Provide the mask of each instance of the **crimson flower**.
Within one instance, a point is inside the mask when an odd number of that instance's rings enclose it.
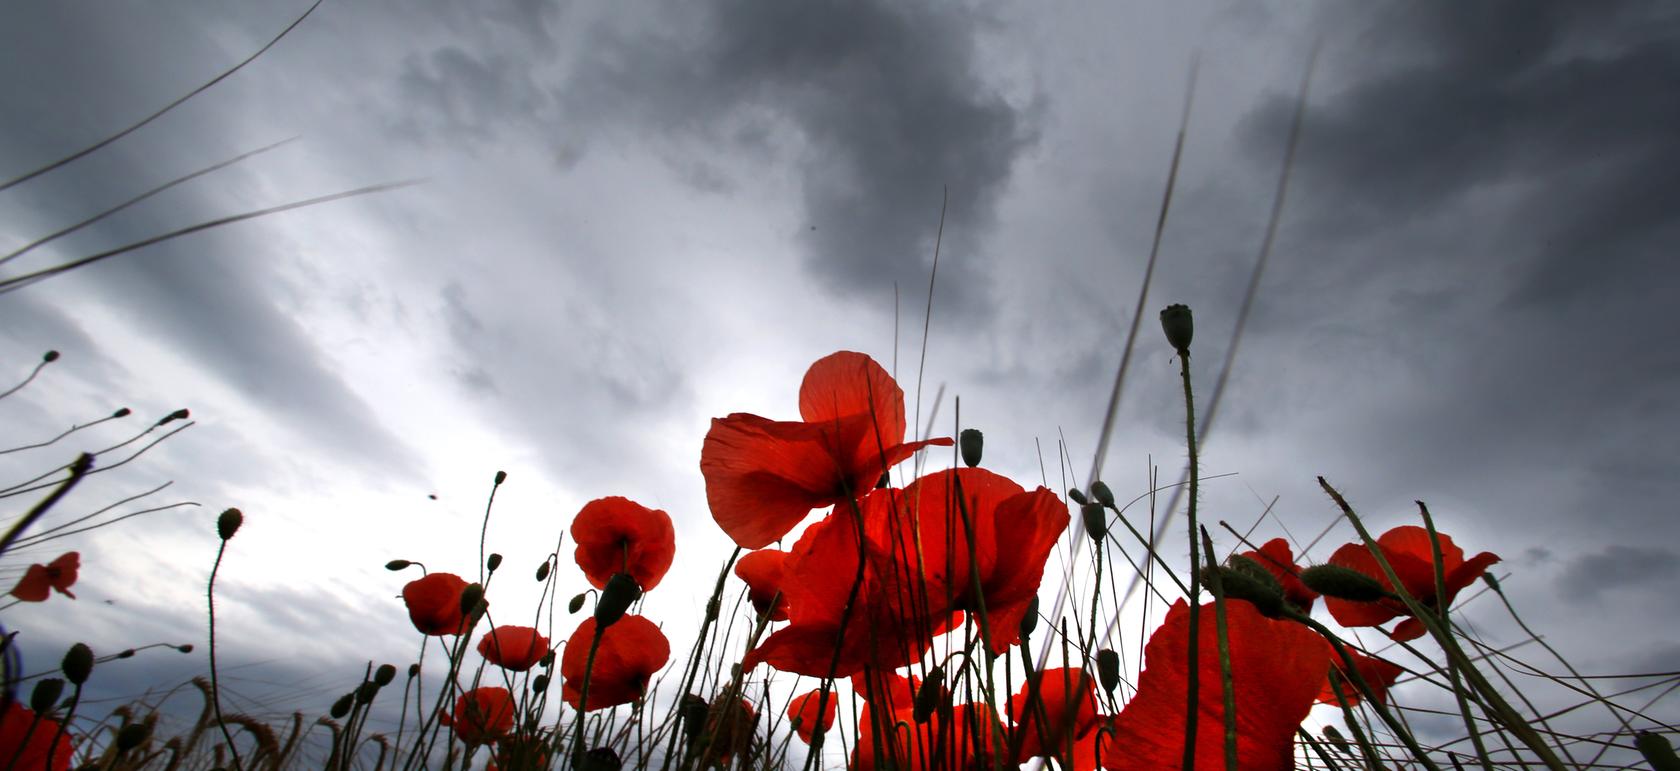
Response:
[[[748,553],[735,564],[734,573],[748,584],[748,598],[760,614],[767,614],[772,621],[786,621],[788,617],[786,597],[781,594],[785,563],[788,553],[780,550],[763,549]]]
[[[1044,670],[1022,686],[1010,702],[1011,714],[1015,722],[1020,751],[1016,753],[1016,763],[1022,763],[1036,756],[1062,757],[1069,742],[1084,738],[1096,727],[1099,718],[1094,678],[1079,668],[1054,668]]]
[[[478,652],[490,662],[510,671],[523,672],[538,664],[548,652],[549,640],[532,627],[501,625],[495,627],[484,635],[477,647]]]
[[[67,771],[74,751],[69,735],[60,735],[61,723],[38,714],[16,701],[9,701],[0,713],[0,759],[19,771],[41,769],[49,771]]]
[[[703,444],[700,465],[705,481],[709,506],[717,523],[739,546],[758,549],[786,535],[813,509],[844,504],[872,489],[886,471],[926,445],[951,446],[951,438],[906,443],[903,393],[891,376],[876,361],[861,353],[840,351],[816,361],[807,372],[801,385],[799,404],[802,421],[780,422],[741,412],[714,419]]]
[[[838,706],[838,694],[831,690],[828,694],[820,716],[817,711],[822,694],[820,690],[813,690],[792,699],[787,714],[800,738],[809,745],[817,732],[825,733],[832,728],[836,718]]]
[[[1291,548],[1285,538],[1275,538],[1268,541],[1255,551],[1244,552],[1240,554],[1253,560],[1273,575],[1282,587],[1286,601],[1304,613],[1310,612],[1319,594],[1306,586],[1299,577],[1301,567],[1295,563]]]
[[[1445,598],[1437,597],[1433,553],[1428,531],[1423,527],[1408,525],[1389,530],[1377,539],[1377,545],[1407,592],[1427,608],[1434,609],[1450,604],[1460,591],[1475,581],[1492,565],[1500,561],[1500,557],[1490,552],[1482,552],[1467,560],[1462,549],[1447,535],[1438,533]],[[1344,627],[1377,626],[1397,617],[1409,615],[1406,605],[1391,598],[1376,602],[1356,602],[1327,596],[1326,604],[1332,616]],[[1328,562],[1368,575],[1392,593],[1395,589],[1367,547],[1359,543],[1350,543],[1338,548]],[[1394,640],[1407,641],[1423,636],[1427,628],[1415,618],[1407,618],[1388,635]]]
[[[449,573],[433,572],[404,586],[403,598],[411,619],[417,629],[424,635],[457,635],[465,632],[470,622],[463,614],[461,606],[461,596],[468,583],[460,577]]]
[[[1225,605],[1237,727],[1237,767],[1249,771],[1293,769],[1293,736],[1315,701],[1330,663],[1329,644],[1306,627],[1292,622],[1265,618],[1250,602],[1232,602]],[[1155,771],[1182,768],[1188,680],[1189,606],[1182,600],[1174,604],[1145,647],[1146,669],[1139,675],[1136,694],[1113,721],[1115,733],[1100,740],[1103,766],[1112,771]],[[1198,643],[1198,727],[1194,759],[1194,771],[1221,771],[1225,768],[1223,685],[1213,604],[1203,605]]]
[[[1348,652],[1359,675],[1372,690],[1376,702],[1385,704],[1388,690],[1405,670],[1400,666],[1376,657],[1369,656],[1349,648]],[[1340,656],[1332,654],[1330,659],[1332,668],[1317,699],[1320,703],[1337,704],[1335,690],[1329,681],[1340,677],[1342,694],[1350,707],[1360,702],[1361,695],[1347,675],[1345,666]]]
[[[515,717],[516,705],[509,691],[500,687],[480,687],[462,694],[457,700],[453,714],[439,715],[440,723],[452,727],[460,739],[469,744],[487,744],[503,738],[512,730]]]
[[[670,654],[669,643],[662,631],[651,621],[639,615],[627,614],[605,629],[597,646],[592,673],[589,677],[588,701],[584,711],[591,711],[631,702],[641,697],[651,677],[667,664]],[[576,709],[583,698],[582,688],[596,626],[594,617],[583,621],[567,642],[559,665],[563,682],[562,697]]]
[[[68,589],[77,581],[79,566],[79,552],[72,551],[64,554],[45,565],[31,563],[23,577],[11,591],[11,595],[22,601],[31,602],[42,602],[49,598],[49,588],[75,600],[75,595]]]
[[[667,572],[674,558],[675,536],[671,519],[665,511],[649,509],[622,497],[607,497],[588,502],[577,515],[570,527],[576,546],[575,559],[595,588],[604,588],[608,579],[618,572],[628,572],[644,592],[652,590]]]
[[[995,711],[985,703],[970,703],[935,710],[926,722],[916,723],[912,709],[906,708],[890,713],[873,706],[866,706],[859,719],[858,738],[851,768],[861,771],[874,771],[878,769],[976,769],[993,767],[994,750],[1004,733]]]

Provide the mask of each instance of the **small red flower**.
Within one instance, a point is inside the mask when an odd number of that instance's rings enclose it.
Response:
[[[595,588],[603,588],[612,575],[621,572],[629,572],[644,592],[654,589],[672,564],[675,550],[675,535],[671,519],[665,511],[646,508],[623,497],[607,497],[588,502],[577,515],[570,527],[576,546],[575,559]]]
[[[1031,683],[1024,683],[1019,693],[1012,697],[1010,704],[1021,750],[1016,755],[1016,762],[1023,763],[1030,758],[1040,756],[1063,757],[1069,743],[1091,732],[1099,720],[1094,678],[1079,668],[1055,668],[1046,670],[1031,679],[1037,683],[1037,701],[1029,701],[1033,689]]]
[[[787,602],[781,591],[787,552],[771,549],[763,549],[748,553],[737,562],[734,569],[735,574],[748,584],[748,597],[759,614],[768,614],[771,621],[784,621],[788,619]]]
[[[532,627],[502,625],[494,628],[484,635],[477,647],[478,652],[490,662],[510,671],[523,672],[538,664],[548,651],[549,640]]]
[[[1379,658],[1367,656],[1349,647],[1348,652],[1359,675],[1372,690],[1376,702],[1385,704],[1388,690],[1405,670],[1400,666]],[[1330,660],[1332,668],[1330,677],[1342,678],[1341,691],[1350,707],[1360,702],[1361,695],[1346,673],[1345,667],[1340,656],[1332,653]],[[1334,690],[1327,678],[1318,697],[1319,702],[1333,705],[1338,704]]]
[[[1291,548],[1285,538],[1275,538],[1265,543],[1256,551],[1242,552],[1241,556],[1248,557],[1272,574],[1283,588],[1285,600],[1303,612],[1310,612],[1319,594],[1306,586],[1299,577],[1301,567],[1295,563]]]
[[[1292,622],[1265,618],[1250,602],[1230,602],[1226,608],[1237,730],[1237,767],[1249,771],[1280,771],[1293,768],[1293,736],[1315,701],[1331,658],[1328,644],[1308,628]],[[1103,766],[1114,771],[1153,771],[1182,768],[1188,678],[1189,606],[1182,600],[1174,604],[1145,647],[1146,667],[1138,678],[1137,693],[1114,720],[1115,734],[1100,741]],[[1198,719],[1194,771],[1221,771],[1225,768],[1223,688],[1214,605],[1202,606],[1198,645]]]
[[[11,591],[12,596],[27,602],[42,602],[49,598],[49,588],[75,600],[75,595],[68,589],[77,581],[79,566],[79,552],[72,551],[64,554],[45,565],[33,564],[28,567],[24,576]]]
[[[670,655],[669,642],[661,630],[650,620],[634,614],[625,616],[604,630],[596,652],[593,671],[589,678],[588,703],[584,711],[591,711],[631,702],[641,697],[651,677],[666,665]],[[560,663],[563,685],[562,696],[568,704],[578,709],[591,645],[596,629],[595,618],[584,620],[567,642]]]
[[[59,735],[61,723],[43,716],[37,719],[36,712],[14,701],[7,703],[0,715],[0,758],[19,771],[44,769],[48,771],[67,771],[74,751],[69,734]]]
[[[464,615],[461,608],[461,596],[468,583],[459,576],[448,573],[434,572],[406,584],[403,590],[403,598],[415,627],[424,635],[457,635],[466,631],[469,621]]]
[[[759,549],[786,535],[813,509],[842,504],[873,489],[882,474],[926,445],[951,446],[951,438],[904,443],[906,426],[902,390],[881,366],[865,354],[841,351],[816,361],[807,372],[800,388],[801,422],[780,422],[741,412],[713,420],[703,444],[700,465],[705,480],[709,506],[717,523],[740,547]]]
[[[838,706],[838,694],[832,690],[827,695],[820,718],[818,714],[818,706],[822,694],[820,690],[814,690],[794,698],[790,704],[787,713],[801,739],[808,744],[812,742],[815,734],[819,732],[825,733],[832,728],[836,718]]]
[[[1377,538],[1377,545],[1407,591],[1427,608],[1439,608],[1443,602],[1449,606],[1459,592],[1475,581],[1492,565],[1500,561],[1500,557],[1486,551],[1466,560],[1462,549],[1447,535],[1438,533],[1445,597],[1437,598],[1433,554],[1428,531],[1423,527],[1407,525],[1392,529]],[[1326,604],[1332,616],[1343,626],[1377,626],[1397,617],[1409,615],[1404,604],[1396,600],[1373,602],[1356,602],[1327,597]],[[1366,574],[1392,593],[1394,588],[1367,547],[1357,542],[1338,547],[1328,562]],[[1394,640],[1403,641],[1420,638],[1427,629],[1416,618],[1407,618],[1388,635]]]
[[[500,687],[481,687],[462,694],[457,700],[453,714],[440,715],[440,723],[452,727],[461,740],[469,744],[487,744],[503,738],[512,730],[515,717],[516,705],[509,691]]]

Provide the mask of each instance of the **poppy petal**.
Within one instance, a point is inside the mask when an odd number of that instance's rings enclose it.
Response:
[[[629,572],[643,591],[650,591],[657,586],[674,561],[675,535],[670,516],[662,510],[650,509],[626,498],[614,496],[597,499],[586,504],[572,521],[571,533],[576,546],[575,559],[593,586],[603,589],[612,575],[621,572]]]

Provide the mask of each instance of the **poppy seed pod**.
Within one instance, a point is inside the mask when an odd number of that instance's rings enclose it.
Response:
[[[1193,320],[1190,308],[1182,304],[1171,304],[1159,313],[1162,326],[1169,343],[1181,355],[1187,356],[1193,336]]]
[[[69,648],[61,663],[61,668],[69,682],[76,685],[82,685],[88,678],[94,665],[94,655],[92,651],[86,644],[78,642]]]
[[[569,614],[575,614],[581,610],[586,600],[587,592],[582,592],[570,599],[567,606]]]
[[[1639,731],[1636,735],[1636,747],[1654,771],[1674,771],[1680,768],[1680,760],[1668,738],[1659,733],[1648,731]]]
[[[413,564],[411,561],[402,559],[393,559],[385,564],[385,568],[389,571],[395,572],[403,570],[409,567]]]
[[[1020,622],[1019,631],[1023,641],[1030,637],[1031,632],[1035,630],[1038,622],[1039,599],[1035,595],[1028,603],[1027,609]]]
[[[40,714],[45,714],[52,710],[62,693],[64,685],[64,680],[57,678],[46,678],[37,682],[31,693],[30,702],[31,709]]]
[[[126,752],[137,747],[145,741],[151,734],[151,727],[144,723],[131,723],[122,727],[117,734],[116,745],[119,752]]]
[[[1105,692],[1112,695],[1118,685],[1120,677],[1120,662],[1118,652],[1105,648],[1098,651],[1096,659],[1099,681]]]
[[[581,771],[620,771],[622,767],[622,761],[616,752],[609,747],[602,746],[592,749],[579,756],[577,768]]]
[[[376,683],[370,681],[360,684],[354,692],[355,696],[355,701],[357,705],[366,705],[371,703],[377,694],[379,687]]]
[[[1091,490],[1092,496],[1096,502],[1107,508],[1116,508],[1115,498],[1110,488],[1102,480],[1097,480],[1091,484]]]
[[[195,647],[191,644],[183,644],[176,647],[179,652],[185,654],[191,654]]]
[[[226,541],[232,538],[243,524],[243,513],[237,508],[228,508],[219,515],[217,522],[217,531],[221,540]]]
[[[420,664],[416,663],[414,664],[410,664],[408,669],[407,676],[410,680],[416,677],[420,674],[421,669]]]
[[[687,739],[691,742],[697,738],[704,727],[709,713],[709,706],[705,699],[694,694],[688,694],[683,697],[682,704],[682,710],[683,730]]]
[[[916,723],[926,723],[933,713],[938,703],[944,683],[945,673],[942,666],[935,666],[929,673],[928,677],[924,680],[915,695],[913,702],[913,717]]]
[[[1106,515],[1106,510],[1100,503],[1092,502],[1082,505],[1081,512],[1085,528],[1088,535],[1094,540],[1099,542],[1105,538],[1107,530]]]
[[[43,355],[42,359],[44,363],[51,363],[57,360],[60,356],[59,352],[55,350],[49,350]]]
[[[342,719],[349,713],[356,693],[352,692],[344,695],[334,702],[330,708],[329,715],[335,719]]]
[[[1283,615],[1284,609],[1283,595],[1280,587],[1270,586],[1250,575],[1228,567],[1203,568],[1204,584],[1210,586],[1217,580],[1224,596],[1228,599],[1234,599],[1246,601],[1252,604],[1267,618],[1277,618]]]
[[[129,416],[132,412],[130,408],[125,407],[117,410],[112,414],[112,418],[121,418]]]
[[[382,687],[390,684],[394,679],[396,674],[396,670],[394,666],[389,664],[383,664],[375,670],[373,681],[377,686]]]
[[[547,675],[538,674],[533,677],[530,686],[532,692],[538,694],[545,692],[550,680]]]
[[[602,590],[595,609],[595,619],[601,628],[605,628],[617,622],[641,595],[641,589],[629,573],[617,573],[610,578]]]
[[[471,583],[464,588],[460,597],[460,609],[463,616],[474,617],[488,607],[484,600],[484,590],[482,585],[477,583]]]
[[[190,410],[183,408],[175,411],[167,415],[158,421],[157,426],[162,426],[174,421],[187,419],[190,415]]]
[[[1067,497],[1082,506],[1086,505],[1089,501],[1085,494],[1077,488],[1069,488],[1067,492]]]
[[[551,563],[546,559],[537,569],[535,573],[535,581],[540,582],[545,581],[549,575],[551,568]]]
[[[500,565],[503,559],[501,554],[497,553],[491,553],[486,560],[486,568],[488,572],[494,572]]]
[[[984,441],[982,432],[976,429],[968,428],[960,432],[958,441],[960,453],[963,463],[970,468],[977,467],[981,461]]]
[[[494,484],[499,485],[503,484],[507,478],[507,473],[504,471],[498,470],[494,478]]]
[[[1378,581],[1358,571],[1332,564],[1311,566],[1301,571],[1300,578],[1306,586],[1324,596],[1356,602],[1372,602],[1386,598],[1389,594]]]

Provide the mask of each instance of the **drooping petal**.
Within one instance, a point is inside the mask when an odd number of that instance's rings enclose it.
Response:
[[[478,652],[491,663],[510,671],[522,672],[527,671],[539,663],[548,652],[549,640],[532,627],[502,625],[494,628],[484,635],[477,647]]]
[[[468,583],[460,577],[451,573],[434,572],[406,584],[403,590],[403,598],[413,624],[424,635],[454,635],[462,633],[470,622],[464,615],[461,608],[461,596]]]
[[[594,666],[589,678],[588,701],[585,712],[632,702],[642,696],[651,677],[666,665],[670,655],[669,641],[653,621],[631,613],[605,629],[595,653]],[[590,650],[596,627],[595,618],[588,618],[583,621],[567,642],[561,658],[562,696],[575,709],[583,698],[582,689]]]
[[[816,733],[825,733],[832,728],[837,715],[839,694],[831,690],[823,700],[821,690],[814,690],[793,698],[788,709],[788,717],[794,724],[796,732],[805,743],[810,744]],[[820,700],[823,704],[820,716],[818,710]]]
[[[700,468],[705,481],[709,507],[718,526],[742,548],[759,549],[786,535],[815,508],[831,505],[845,496],[848,472],[824,446],[820,429],[804,423],[772,421],[755,415],[740,413],[714,419],[702,445]]]
[[[768,614],[771,621],[785,621],[789,617],[786,598],[782,593],[785,563],[789,552],[771,549],[763,549],[746,554],[735,564],[734,573],[748,584],[748,597],[759,614]]]
[[[1095,679],[1080,668],[1053,668],[1036,675],[1011,698],[1010,706],[1021,751],[1016,754],[1016,762],[1039,756],[1061,757],[1067,750],[1067,745],[1092,729],[1098,720]]]
[[[75,596],[69,589],[77,581],[79,566],[79,552],[72,551],[61,555],[45,565],[33,564],[28,567],[23,577],[10,593],[21,601],[36,602],[46,601],[49,595],[49,590],[55,590],[75,600]]]
[[[671,519],[665,511],[648,508],[622,497],[613,496],[591,501],[582,508],[571,524],[571,533],[576,546],[575,559],[595,588],[603,588],[612,575],[621,572],[629,572],[644,592],[654,590],[674,560],[675,535]]]

